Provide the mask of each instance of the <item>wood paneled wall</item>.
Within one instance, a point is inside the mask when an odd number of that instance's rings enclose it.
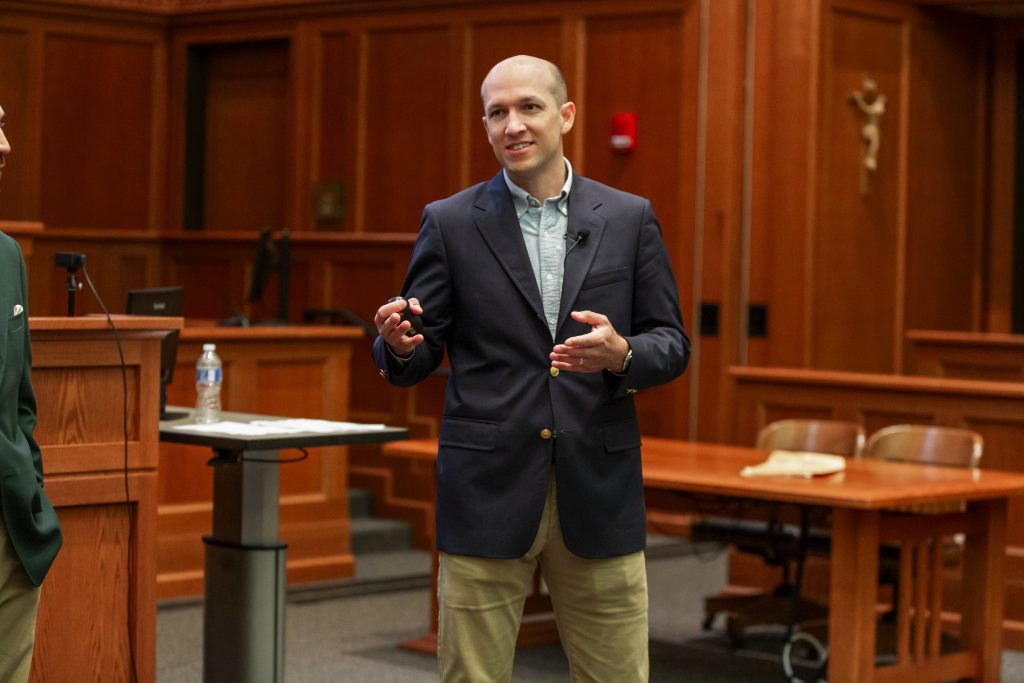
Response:
[[[223,0],[184,3],[177,0],[0,0],[0,86],[14,149],[5,174],[0,219],[44,221],[31,266],[34,311],[63,312],[62,278],[50,265],[54,251],[87,248],[98,288],[115,310],[129,287],[184,282],[203,291],[187,299],[187,314],[216,319],[244,310],[266,318],[274,312],[273,294],[262,309],[243,303],[255,232],[266,225],[306,236],[296,256],[292,311],[309,306],[353,308],[367,318],[381,300],[399,290],[423,204],[491,176],[497,167],[479,122],[479,81],[494,61],[527,51],[559,62],[580,112],[566,150],[578,172],[650,197],[662,222],[697,354],[689,376],[640,400],[646,432],[663,436],[713,438],[728,415],[727,367],[741,362],[883,372],[902,370],[905,354],[903,334],[910,327],[1008,331],[1012,206],[1005,179],[1012,169],[1005,138],[1012,133],[1013,49],[1022,32],[994,19],[891,0],[561,0],[550,2],[390,0],[384,3]],[[861,194],[862,119],[848,96],[872,77],[887,100],[877,169]],[[345,209],[333,232],[318,232],[312,210],[315,186],[340,182]],[[608,142],[610,116],[630,110],[639,114],[639,148],[629,155],[614,152]],[[701,301],[719,305],[719,335],[700,337],[695,316]],[[768,336],[747,339],[747,303],[768,307]],[[198,223],[185,225],[186,179],[199,183]],[[205,60],[204,82],[190,84],[190,61]],[[390,400],[366,395],[366,412],[374,412]],[[198,138],[184,123],[204,121]]]
[[[96,144],[66,125],[57,136],[49,131],[86,88],[111,92],[88,117],[100,127],[100,158],[57,166],[44,161],[34,182],[13,188],[17,201],[3,210],[42,216],[47,225],[31,264],[34,310],[57,313],[64,310],[63,274],[51,266],[54,251],[86,250],[94,281],[110,308],[119,311],[128,287],[186,284],[186,316],[221,319],[239,311],[270,318],[276,294],[268,294],[264,308],[247,306],[244,297],[257,229],[289,227],[295,237],[291,305],[295,321],[307,306],[350,308],[369,320],[379,303],[399,290],[424,204],[492,176],[498,168],[479,120],[479,83],[496,60],[525,51],[554,59],[562,66],[580,115],[567,141],[567,153],[578,172],[651,198],[660,217],[689,321],[693,271],[700,2],[696,0],[649,0],[628,5],[601,0],[544,3],[453,3],[443,9],[416,2],[400,3],[403,11],[376,12],[359,3],[340,3],[334,12],[221,15],[208,22],[189,16],[134,16],[145,27],[121,25],[98,13],[86,37],[57,30],[64,18],[25,16],[20,22],[43,36],[53,35],[52,49],[35,51],[14,40],[8,50],[38,63],[46,115],[38,134],[25,133],[30,158],[35,137],[46,161],[59,152],[85,159],[82,146]],[[653,392],[641,405],[645,425],[652,433],[685,437],[690,399],[685,380]],[[342,182],[346,204],[340,233],[315,232],[312,189],[319,182]],[[631,155],[612,151],[609,141],[611,115],[621,110],[638,113],[641,145]],[[200,164],[201,232],[184,231],[185,216],[186,159]],[[356,401],[353,409],[395,417],[392,402],[372,393]],[[35,210],[24,197],[35,191],[42,198],[64,192],[68,200]],[[84,84],[67,85],[79,63],[71,59],[72,49],[86,51]],[[206,133],[198,142],[185,136],[196,105]],[[126,139],[121,146],[106,137],[105,121],[119,121]],[[108,61],[131,64],[122,81],[104,86],[119,72]],[[356,365],[354,380],[373,381],[372,368]],[[127,152],[132,162],[113,172],[109,163]],[[12,111],[37,109],[28,101],[14,101]],[[91,296],[83,296],[79,310],[95,311]],[[132,112],[118,118],[111,109],[115,102]],[[204,80],[189,85],[198,61]],[[188,156],[189,145],[198,145],[201,154]],[[14,153],[9,176],[18,176]],[[17,148],[20,130],[10,129]]]
[[[903,334],[908,327],[977,330],[984,318],[985,222],[988,89],[988,51],[994,25],[965,15],[876,0],[830,0],[818,4],[767,0],[757,3],[757,60],[755,91],[754,173],[751,234],[751,299],[770,303],[769,337],[751,342],[750,362],[874,372],[900,372],[904,357]],[[886,100],[877,170],[868,173],[866,192],[861,190],[864,119],[850,99],[851,92],[863,90],[865,78],[873,79]]]
[[[166,92],[166,37],[161,27],[148,17],[114,18],[13,11],[3,7],[0,34],[0,78],[5,110],[9,110],[7,131],[13,148],[5,174],[0,219],[39,220],[52,226],[123,230],[143,230],[160,228],[164,200]]]

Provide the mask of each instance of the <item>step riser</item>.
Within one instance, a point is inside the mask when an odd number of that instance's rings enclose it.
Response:
[[[348,491],[349,505],[349,513],[350,519],[372,517],[373,513],[373,497],[370,492],[362,489],[351,489]]]
[[[351,489],[349,493],[351,548],[354,555],[399,551],[413,549],[414,535],[412,526],[409,522],[375,517],[372,515],[373,497],[371,492],[359,489]]]

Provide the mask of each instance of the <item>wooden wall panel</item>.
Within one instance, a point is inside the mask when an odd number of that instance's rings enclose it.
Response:
[[[355,190],[356,169],[355,154],[358,147],[356,120],[358,99],[351,96],[358,89],[358,39],[351,33],[324,33],[321,38],[321,73],[319,89],[320,104],[318,134],[320,144],[315,144],[313,152],[317,155],[315,178],[322,181],[337,181],[343,183],[344,197],[344,215],[339,228],[345,230],[354,230],[352,202],[358,200]]]
[[[155,112],[154,90],[158,53],[153,43],[102,36],[55,33],[47,34],[43,48],[44,64],[41,159],[42,163],[40,218],[48,225],[74,227],[142,230],[151,226],[152,141]]]
[[[897,319],[902,312],[902,229],[899,182],[904,141],[902,128],[906,29],[900,20],[834,9],[828,17],[821,109],[823,118],[818,222],[812,248],[811,309],[812,367],[884,372],[897,368],[895,336],[902,333]],[[878,92],[887,97],[886,112],[882,120],[878,170],[870,175],[867,195],[860,192],[864,144],[861,137],[863,117],[849,99],[852,92],[863,90],[866,76],[878,82]]]
[[[755,122],[753,134],[749,251],[749,301],[764,303],[768,306],[768,337],[748,340],[747,362],[756,365],[800,367],[806,365],[809,357],[808,306],[810,287],[809,241],[816,224],[812,217],[816,175],[812,154],[817,122],[817,53],[820,8],[817,3],[782,0],[758,0],[755,9],[755,68],[753,88]]]
[[[983,261],[982,248],[982,197],[984,138],[986,128],[981,109],[985,89],[984,50],[979,35],[968,26],[952,26],[928,22],[916,28],[913,35],[913,71],[910,79],[907,166],[907,249],[905,329],[940,329],[963,330],[977,329],[980,322]]]
[[[5,163],[3,186],[0,198],[0,220],[27,220],[35,215],[29,194],[31,185],[29,173],[30,146],[26,143],[22,151],[22,142],[28,143],[29,122],[32,110],[29,103],[29,38],[27,30],[17,29],[6,30],[0,29],[0,91],[2,98],[0,105],[5,111],[5,133],[12,150]]]
[[[585,105],[579,114],[585,118],[585,166],[587,175],[620,189],[641,194],[653,201],[673,256],[679,261],[689,243],[686,227],[691,222],[680,199],[680,183],[693,172],[683,166],[689,160],[681,154],[685,129],[680,118],[686,100],[696,97],[696,83],[686,81],[681,55],[693,47],[684,31],[684,15],[680,13],[590,17],[586,23],[585,84]],[[636,112],[638,123],[638,147],[627,155],[612,149],[610,143],[612,115],[618,112]],[[631,54],[631,61],[621,59],[624,54]],[[685,269],[689,263],[679,263]]]
[[[465,186],[490,179],[500,168],[490,145],[482,122],[483,110],[479,87],[491,68],[501,60],[519,54],[529,54],[557,63],[565,75],[570,100],[574,101],[577,96],[573,74],[569,69],[565,47],[562,38],[562,25],[557,17],[530,21],[514,20],[494,23],[486,22],[471,25],[468,30],[472,45],[467,90],[469,166],[468,177],[461,179]],[[572,161],[570,141],[581,134],[576,130],[566,139],[567,153]]]
[[[1017,105],[1018,76],[1016,67],[1018,46],[1024,38],[1024,21],[1001,21],[994,31],[992,54],[991,97],[988,110],[990,137],[987,147],[989,163],[986,181],[988,185],[983,196],[988,212],[989,221],[986,227],[987,249],[983,272],[985,292],[984,324],[981,329],[991,332],[1008,333],[1013,330],[1014,228],[1015,186],[1015,141],[1020,118]]]
[[[742,278],[735,276],[744,269],[741,238],[744,201],[745,118],[749,105],[744,94],[744,80],[735,76],[745,73],[748,49],[745,20],[750,10],[749,5],[741,0],[710,3],[706,29],[709,38],[706,48],[706,80],[717,85],[704,91],[704,115],[709,123],[705,128],[703,144],[706,150],[701,159],[704,169],[702,219],[692,250],[699,252],[681,267],[694,269],[692,292],[680,293],[691,302],[698,301],[718,306],[718,331],[700,330],[700,321],[691,316],[687,320],[695,349],[690,372],[690,397],[698,396],[690,415],[691,427],[696,426],[696,432],[688,432],[690,438],[705,440],[713,439],[726,412],[726,368],[742,361],[743,347],[742,316],[746,309],[741,294]],[[694,302],[686,310],[701,310]]]
[[[998,333],[973,333],[912,330],[907,333],[908,347],[908,373],[913,374],[939,377],[1019,382],[1024,382],[1024,335],[1013,335]]]
[[[459,115],[451,110],[450,93],[461,80],[460,67],[452,58],[450,30],[443,25],[373,30],[366,34],[366,69],[367,86],[365,106],[365,194],[359,199],[365,203],[364,229],[369,232],[416,232],[424,204],[457,191],[457,140],[452,138],[450,122]]]
[[[695,111],[696,81],[689,57],[697,55],[696,37],[683,11],[670,13],[597,16],[587,18],[584,59],[585,97],[580,116],[584,118],[585,151],[583,157],[583,172],[588,176],[624,190],[641,194],[652,200],[680,287],[681,304],[692,334],[693,326],[691,295],[693,240],[691,195],[687,188],[692,187],[693,159],[688,141],[692,140],[696,122],[685,117],[688,111]],[[688,432],[688,377],[643,393],[638,406],[645,433],[682,437]],[[638,123],[638,148],[627,155],[610,149],[611,116],[617,112],[636,112]],[[631,54],[631,61],[622,60],[623,54]]]
[[[245,44],[242,48],[234,45],[204,48],[209,64],[206,110],[204,191],[205,195],[204,230],[252,230],[286,227],[284,209],[286,186],[283,180],[289,153],[289,46],[287,41],[274,41]]]
[[[198,248],[193,244],[185,245],[170,245],[165,252],[165,285],[185,285],[184,315],[189,318],[219,319],[245,312],[246,288],[251,280],[251,249],[242,245]]]

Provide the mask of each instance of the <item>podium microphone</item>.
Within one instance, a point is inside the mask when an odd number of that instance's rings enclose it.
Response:
[[[85,267],[86,255],[82,253],[72,252],[57,252],[55,255],[55,265],[66,269],[67,273],[66,282],[66,288],[68,295],[68,317],[74,317],[75,313],[75,294],[82,289],[82,284],[77,279],[77,270]]]

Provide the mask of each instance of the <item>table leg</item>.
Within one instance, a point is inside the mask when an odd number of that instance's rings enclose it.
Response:
[[[875,606],[877,595],[879,521],[879,511],[834,508],[832,520],[832,542],[829,632],[829,682],[834,683],[869,683],[874,680],[876,640],[876,618]]]
[[[972,532],[967,535],[964,550],[963,573],[963,606],[961,626],[961,640],[964,648],[977,654],[980,669],[977,681],[999,681],[1001,673],[1001,660],[1003,633],[1006,529],[1007,523],[1007,500],[1001,500],[971,502],[970,509],[973,518]]]
[[[235,681],[251,683],[280,683],[284,677],[285,571],[286,545],[278,539],[279,471],[277,451],[246,452],[243,457],[257,459],[261,462],[236,458],[237,454],[222,453],[210,461],[214,468],[213,533],[203,539],[205,546],[203,680],[207,683]]]

